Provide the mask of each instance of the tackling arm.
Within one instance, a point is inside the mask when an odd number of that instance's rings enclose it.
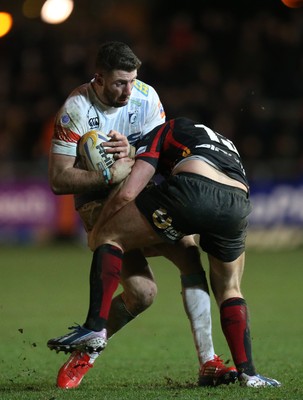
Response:
[[[142,160],[136,160],[131,172],[124,182],[117,190],[113,191],[105,203],[100,215],[99,216],[94,228],[94,232],[98,232],[101,227],[109,218],[137,196],[146,186],[155,173],[155,168],[150,164]]]

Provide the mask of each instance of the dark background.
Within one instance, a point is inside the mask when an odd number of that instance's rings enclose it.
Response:
[[[127,42],[143,62],[138,78],[155,87],[163,103],[168,117],[187,116],[207,125],[233,140],[241,153],[250,181],[296,180],[302,177],[303,161],[303,9],[289,9],[278,0],[233,1],[221,0],[180,1],[148,0],[76,0],[74,10],[67,22],[57,25],[44,24],[39,18],[25,18],[22,14],[23,1],[0,1],[0,11],[11,11],[15,19],[12,31],[0,41],[0,180],[11,180],[25,176],[46,176],[48,151],[53,117],[71,90],[92,78],[96,52],[100,43],[107,40],[119,40]]]

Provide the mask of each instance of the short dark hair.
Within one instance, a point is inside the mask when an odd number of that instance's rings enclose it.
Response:
[[[139,69],[142,63],[139,58],[135,55],[129,46],[122,42],[114,41],[109,41],[100,46],[97,54],[96,61],[96,68],[109,72],[113,70],[121,70],[129,72]]]

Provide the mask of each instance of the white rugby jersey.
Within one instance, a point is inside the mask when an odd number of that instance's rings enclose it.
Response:
[[[136,80],[127,105],[119,108],[109,107],[101,103],[96,94],[92,86],[92,81],[77,88],[71,93],[59,111],[56,117],[54,133],[52,141],[52,152],[58,154],[76,156],[77,141],[87,132],[94,129],[100,130],[106,134],[113,129],[127,136],[131,145],[155,127],[165,122],[165,113],[159,97],[154,88],[139,80]]]

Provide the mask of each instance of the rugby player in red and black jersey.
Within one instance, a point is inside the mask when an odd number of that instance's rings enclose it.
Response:
[[[176,243],[187,235],[198,234],[201,249],[208,254],[211,284],[220,312],[222,328],[238,371],[240,384],[247,387],[281,386],[277,380],[258,375],[253,362],[247,304],[241,292],[240,284],[244,269],[245,253],[245,242],[251,205],[249,197],[249,186],[238,151],[231,141],[207,127],[185,118],[178,118],[169,121],[155,128],[137,143],[136,160],[131,173],[120,188],[112,194],[105,204],[101,214],[90,235],[90,246],[94,253],[93,271],[95,278],[91,285],[90,305],[81,344],[90,346],[100,330],[106,328],[107,310],[112,294],[111,288],[115,281],[115,273],[121,270],[123,253],[132,249],[164,243]],[[161,173],[165,179],[157,185],[146,186],[155,173]],[[95,289],[103,287],[103,293]],[[68,343],[68,334],[64,338]],[[70,341],[74,340],[70,334]]]
[[[196,233],[200,235],[200,246],[208,255],[210,266],[210,278],[214,294],[220,310],[222,327],[239,374],[239,379],[244,386],[278,386],[278,381],[259,376],[256,372],[252,358],[247,305],[239,288],[244,268],[245,252],[245,241],[247,229],[247,218],[251,210],[249,195],[249,186],[239,153],[234,145],[230,140],[207,127],[185,118],[171,120],[150,132],[137,144],[136,163],[120,191],[110,201],[110,207],[105,207],[100,219],[95,226],[92,246],[100,251],[105,243],[124,251],[136,245],[142,246],[163,241],[179,241],[184,235]],[[161,173],[166,179],[160,184],[143,190],[155,173]],[[229,324],[232,317],[233,324]]]
[[[94,250],[95,272],[101,282],[104,278],[103,296],[91,287],[90,307],[85,325],[92,335],[106,327],[106,319],[103,313],[103,300],[110,285],[110,271],[121,269],[123,253],[133,248],[148,246],[168,242],[176,242],[189,234],[198,234],[200,246],[207,254],[209,259],[211,284],[220,312],[222,328],[228,343],[235,364],[237,368],[241,385],[250,387],[273,386],[280,386],[279,381],[257,374],[253,361],[247,304],[241,292],[240,284],[244,269],[245,253],[245,241],[251,204],[249,198],[249,186],[239,154],[233,143],[223,136],[203,125],[185,118],[178,118],[167,122],[148,133],[137,145],[136,161],[131,173],[120,189],[113,194],[107,202],[90,236],[90,247]],[[165,179],[157,185],[145,187],[155,173],[161,173]]]
[[[131,173],[125,181],[121,189],[114,194],[105,206],[90,238],[90,246],[94,251],[99,263],[98,268],[108,268],[109,259],[105,256],[115,252],[122,256],[123,252],[134,247],[151,245],[164,242],[176,242],[187,234],[199,234],[199,242],[202,250],[206,252],[209,260],[211,285],[220,311],[222,329],[227,340],[233,359],[238,371],[240,384],[248,387],[280,386],[280,382],[257,374],[253,361],[247,304],[241,292],[240,284],[244,269],[245,255],[245,241],[248,223],[247,219],[251,209],[249,194],[249,186],[239,153],[231,141],[206,126],[185,118],[177,118],[169,121],[154,129],[137,144],[136,161]],[[159,184],[144,189],[155,173],[161,173],[166,179]],[[110,224],[106,222],[110,216]]]

